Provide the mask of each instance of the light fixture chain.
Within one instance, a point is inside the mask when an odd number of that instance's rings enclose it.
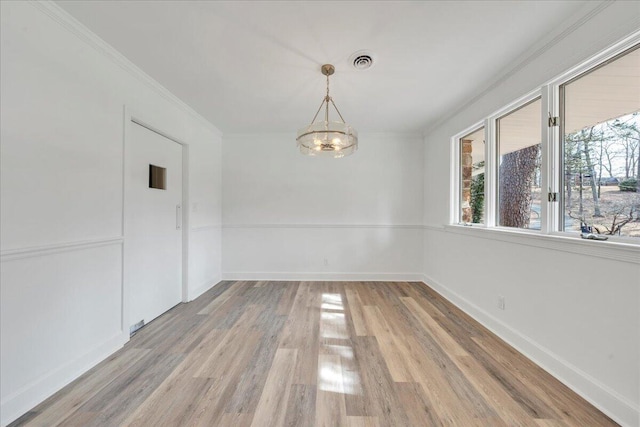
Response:
[[[319,107],[312,120],[310,124],[312,125],[315,121],[319,113],[322,108],[322,107],[326,101],[327,100],[323,99]]]
[[[325,100],[326,104],[325,115],[325,122],[328,122],[329,120],[329,100],[331,100],[330,96],[329,95],[329,74],[326,75],[327,85],[327,92]]]
[[[326,78],[327,82],[327,86],[326,97],[329,98],[329,75],[327,74]]]
[[[346,123],[340,112],[337,107],[332,98],[329,98],[331,102],[343,123]],[[327,103],[327,107],[328,109],[328,105]]]

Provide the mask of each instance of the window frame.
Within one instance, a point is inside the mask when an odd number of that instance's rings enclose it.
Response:
[[[487,221],[487,173],[488,175],[487,162],[487,135],[486,120],[474,123],[476,124],[455,135],[451,138],[451,162],[453,166],[450,170],[452,171],[451,180],[454,197],[451,197],[450,220],[451,223],[460,225],[482,227],[486,225]],[[484,135],[485,141],[484,148],[485,168],[484,207],[484,223],[466,223],[462,221],[462,208],[461,204],[462,194],[462,176],[461,159],[462,161],[461,142],[462,138],[480,130],[484,129]]]
[[[494,233],[506,233],[517,236],[537,236],[546,240],[550,238],[593,246],[593,241],[583,242],[579,234],[563,230],[564,199],[563,188],[564,181],[563,146],[562,122],[557,126],[550,126],[549,118],[558,117],[561,121],[561,86],[566,84],[616,59],[622,54],[640,44],[640,30],[550,80],[454,135],[451,139],[451,202],[449,227],[459,230],[460,225],[468,226]],[[497,120],[536,100],[541,99],[541,197],[541,217],[540,230],[533,230],[499,226],[497,222],[498,218],[498,179],[499,157],[497,134]],[[460,139],[484,125],[485,139],[485,199],[484,204],[485,220],[484,224],[462,224],[461,219],[461,188]],[[610,239],[596,244],[615,245],[626,248],[640,249],[640,239],[634,237],[614,236],[606,236]],[[548,198],[543,196],[545,192],[557,194],[557,201],[549,202]]]
[[[511,114],[526,106],[539,100],[541,101],[541,117],[544,117],[545,110],[545,106],[542,100],[542,93],[541,89],[537,89],[520,98],[489,117],[490,122],[493,127],[493,139],[491,142],[494,152],[492,157],[493,167],[492,189],[494,193],[494,201],[493,223],[495,228],[510,230],[517,230],[525,232],[536,233],[542,232],[545,221],[543,214],[543,205],[548,204],[542,196],[542,189],[546,188],[546,182],[545,178],[547,165],[545,163],[544,151],[543,132],[541,132],[541,168],[540,172],[541,176],[541,229],[539,230],[501,226],[499,224],[499,171],[500,163],[499,140],[499,131],[498,120]]]

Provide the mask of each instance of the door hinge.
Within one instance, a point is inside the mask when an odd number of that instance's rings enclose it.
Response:
[[[559,117],[555,116],[554,117],[550,116],[549,117],[548,122],[548,126],[551,127],[555,127],[559,126]]]
[[[548,195],[548,201],[551,202],[557,202],[558,200],[558,193],[556,192],[549,192]]]

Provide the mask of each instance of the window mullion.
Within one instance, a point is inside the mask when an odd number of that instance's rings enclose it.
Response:
[[[491,118],[484,120],[485,136],[485,222],[487,227],[496,227],[497,187],[497,172],[496,143],[495,120]]]
[[[558,117],[557,110],[555,106],[556,97],[551,86],[542,86],[541,98],[541,153],[541,232],[547,234],[557,230],[558,220],[558,211],[557,207],[560,202],[557,182],[558,172],[557,163],[559,153],[557,149],[558,143],[556,136],[558,127],[550,124],[550,117]],[[549,193],[554,193],[558,194],[555,199],[557,201],[550,201]]]

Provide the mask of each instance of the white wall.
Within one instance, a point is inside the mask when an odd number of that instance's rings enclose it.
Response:
[[[424,179],[424,213],[425,281],[580,393],[623,425],[640,426],[640,251],[602,247],[596,252],[584,244],[522,237],[512,238],[494,233],[442,227],[449,221],[449,178],[450,138],[496,110],[640,28],[640,10],[636,2],[614,2],[596,15],[572,28],[573,32],[550,35],[548,47],[543,43],[523,56],[521,64],[506,78],[478,100],[468,105],[425,136]],[[497,309],[497,295],[506,296],[506,311]],[[444,185],[427,185],[439,181]]]
[[[415,280],[421,278],[422,238],[421,224],[422,200],[422,139],[414,135],[390,134],[369,134],[360,132],[360,149],[354,155],[340,159],[306,157],[297,152],[294,134],[225,135],[223,142],[223,273],[225,278],[246,279],[330,279],[376,280],[395,279]]]
[[[81,26],[54,5],[22,2],[1,2],[1,199],[1,409],[3,425],[23,413],[111,353],[128,340],[128,325],[122,326],[123,107],[163,131],[189,144],[189,241],[188,300],[220,281],[221,228],[221,133]]]
[[[353,156],[339,160],[307,158],[296,153],[293,135],[235,135],[220,141],[219,133],[111,49],[78,28],[74,21],[54,6],[1,1],[1,233],[1,408],[3,425],[25,411],[121,346],[128,336],[121,326],[122,272],[122,223],[123,105],[163,131],[189,144],[189,231],[188,300],[225,278],[294,279],[416,279],[422,276],[431,285],[626,425],[638,425],[640,306],[640,268],[631,255],[620,260],[584,254],[576,245],[544,250],[529,239],[505,241],[486,235],[457,232],[442,227],[448,220],[449,137],[640,26],[635,2],[614,2],[573,32],[561,33],[557,46],[530,54],[512,74],[483,97],[452,116],[422,139],[409,135],[380,135],[361,133],[361,149]],[[499,312],[495,306],[496,294],[506,295],[507,310]]]

